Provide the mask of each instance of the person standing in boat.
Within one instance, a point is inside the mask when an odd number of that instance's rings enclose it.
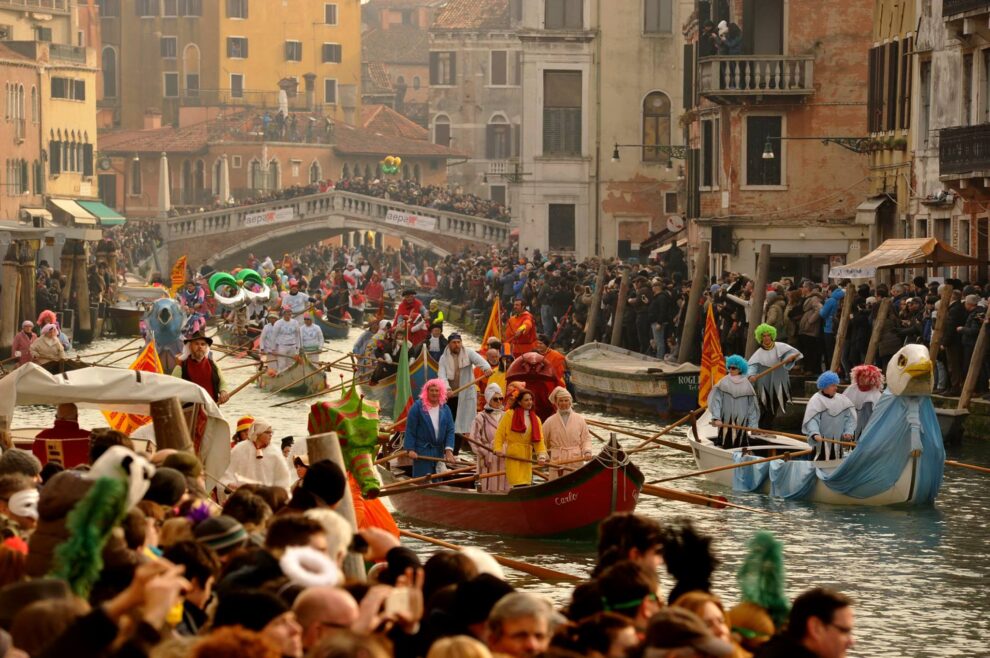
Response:
[[[749,379],[756,391],[760,410],[759,428],[770,428],[776,415],[784,411],[791,399],[789,373],[794,363],[803,356],[797,349],[785,343],[776,341],[777,332],[773,326],[764,323],[755,328],[755,336],[759,346],[748,361],[751,370]],[[772,368],[776,368],[766,376],[760,377],[761,373]]]
[[[592,455],[592,445],[590,433],[584,417],[573,410],[573,397],[563,386],[558,386],[549,394],[549,400],[557,411],[544,422],[545,440],[549,452],[550,461],[560,463],[581,458],[590,459]],[[563,468],[550,468],[550,478],[554,479],[566,474],[570,470]]]
[[[760,411],[754,386],[747,377],[748,363],[741,355],[732,355],[726,359],[727,375],[721,378],[712,389],[707,403],[712,417],[712,426],[718,428],[716,443],[717,447],[730,448],[749,446],[749,436],[746,431],[728,428],[724,425],[756,427],[760,418]]]
[[[532,462],[534,458],[541,464],[548,462],[548,454],[543,435],[542,424],[534,409],[535,401],[533,393],[524,389],[513,389],[509,396],[509,405],[498,426],[493,447],[498,453],[506,458],[506,478],[511,487],[532,485]]]
[[[802,425],[802,433],[807,436],[810,446],[816,450],[814,460],[838,459],[842,457],[842,445],[820,440],[823,438],[836,440],[849,441],[853,439],[857,424],[857,416],[854,404],[843,394],[838,392],[839,378],[837,374],[831,371],[825,371],[817,380],[818,392],[808,401]]]
[[[275,340],[274,326],[278,320],[278,314],[271,310],[267,315],[267,322],[261,331],[259,345],[262,363],[266,366],[273,366],[277,350]]]
[[[479,474],[505,472],[505,459],[494,450],[495,435],[503,415],[504,396],[501,386],[493,383],[487,386],[484,392],[485,405],[483,410],[476,415],[469,435],[477,458]],[[480,491],[487,493],[502,493],[508,491],[510,487],[504,474],[497,477],[492,477],[479,480]]]
[[[324,336],[322,330],[314,324],[314,319],[311,313],[305,313],[303,320],[303,325],[300,329],[300,339],[303,352],[307,353],[316,354],[320,352],[322,348],[324,340]]]
[[[507,322],[505,337],[512,355],[517,357],[534,349],[537,337],[535,319],[525,308],[524,302],[520,299],[515,299],[512,305],[512,313]]]
[[[218,404],[224,404],[229,397],[225,382],[220,368],[213,360],[209,349],[213,342],[211,338],[200,332],[182,338],[189,354],[179,359],[178,363],[172,371],[172,375],[197,384],[207,391],[208,395]]]
[[[277,321],[273,328],[276,362],[276,369],[279,374],[286,370],[298,361],[302,342],[301,335],[301,329],[298,323],[293,317],[293,312],[291,308],[285,306],[282,311],[282,318]]]
[[[855,436],[858,439],[869,420],[875,407],[881,396],[884,388],[884,376],[881,370],[873,365],[861,365],[853,368],[850,373],[852,384],[844,391],[844,395],[852,402],[856,410],[857,420]]]
[[[408,339],[411,344],[411,348],[417,347],[425,340],[429,333],[428,312],[426,308],[420,300],[416,298],[416,291],[412,289],[407,289],[402,292],[402,300],[397,308],[393,324],[396,330],[405,333],[405,327],[408,326]]]
[[[407,451],[407,456],[413,460],[412,477],[419,477],[436,473],[438,462],[419,458],[428,457],[436,459],[444,458],[449,462],[453,462],[455,440],[453,415],[447,405],[447,382],[441,378],[435,378],[426,382],[417,401],[410,408],[407,418],[403,449]]]
[[[461,336],[453,332],[448,338],[447,345],[439,361],[438,377],[447,382],[448,390],[457,391],[456,396],[448,399],[447,404],[454,418],[454,431],[458,436],[454,454],[458,454],[462,436],[470,431],[477,409],[477,388],[474,384],[474,368],[481,368],[485,375],[489,375],[493,372],[487,361],[478,353],[463,346]]]
[[[284,294],[281,301],[282,306],[291,310],[293,315],[298,315],[304,312],[308,306],[309,300],[308,296],[300,291],[300,283],[295,279],[290,279],[289,284],[289,292]]]

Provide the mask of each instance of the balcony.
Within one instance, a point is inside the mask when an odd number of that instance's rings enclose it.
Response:
[[[956,38],[978,34],[986,39],[990,37],[990,25],[988,25],[987,15],[990,11],[990,3],[986,0],[943,0],[942,15],[949,33]]]
[[[85,65],[87,61],[87,56],[86,49],[83,47],[53,43],[49,45],[49,51],[51,59],[56,60],[76,63]]]
[[[27,11],[35,11],[47,13],[69,13],[69,0],[0,0],[0,8],[6,8],[21,9]]]
[[[947,128],[939,131],[939,154],[940,180],[946,183],[948,187],[959,192],[963,197],[986,199],[990,196],[990,123],[971,126]]]
[[[943,0],[943,9],[942,14],[944,20],[948,20],[953,17],[963,14],[974,13],[987,13],[990,9],[990,3],[985,0]]]
[[[717,103],[728,104],[769,97],[779,100],[783,97],[802,97],[814,93],[813,76],[814,57],[807,56],[764,55],[710,56],[699,60],[698,87],[700,94]]]

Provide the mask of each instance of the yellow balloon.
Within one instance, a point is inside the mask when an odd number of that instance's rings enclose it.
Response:
[[[400,157],[396,156],[395,158],[394,156],[394,165],[397,167],[401,166],[401,162],[402,162]]]

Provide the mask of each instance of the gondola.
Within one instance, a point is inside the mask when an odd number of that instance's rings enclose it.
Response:
[[[301,360],[275,376],[263,375],[258,379],[258,386],[263,390],[269,392],[279,392],[299,396],[317,393],[327,388],[326,375],[321,367],[311,362],[304,354]]]
[[[332,321],[316,315],[314,319],[315,324],[320,328],[323,333],[325,340],[346,339],[348,336],[351,324],[345,321]]]
[[[375,384],[365,383],[361,384],[362,394],[368,399],[379,403],[382,414],[394,418],[394,402],[396,391],[396,374],[394,373],[381,379]],[[438,362],[427,354],[427,361],[424,368],[424,360],[422,356],[410,360],[410,383],[412,397],[417,398],[422,387],[428,379],[437,376],[439,366]],[[370,366],[371,361],[364,361],[355,373],[355,377],[360,377],[362,381],[367,380],[373,370]]]

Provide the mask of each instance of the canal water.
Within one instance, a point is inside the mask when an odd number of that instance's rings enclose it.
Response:
[[[734,575],[745,555],[745,544],[756,530],[770,530],[783,541],[789,597],[813,586],[829,586],[854,597],[857,645],[849,655],[867,657],[990,656],[990,535],[986,497],[990,489],[990,475],[947,466],[943,486],[935,507],[898,509],[845,507],[779,501],[760,494],[734,493],[693,477],[670,484],[685,491],[726,495],[730,501],[768,511],[769,515],[729,509],[719,510],[642,495],[636,511],[665,523],[677,517],[690,517],[699,529],[715,538],[714,548],[722,562],[714,575],[714,591],[731,605],[737,601],[738,591]],[[590,544],[512,539],[497,535],[431,527],[399,518],[401,526],[463,545],[475,545],[499,554],[583,576],[594,564],[594,547]],[[243,414],[265,419],[274,425],[276,438],[292,434],[303,447],[309,407],[305,401],[275,408],[269,405],[288,398],[267,395],[250,385],[222,408],[232,423]],[[695,470],[693,461],[687,453],[662,448],[637,454],[636,462],[649,480]],[[545,583],[511,570],[507,573],[514,586],[547,595],[561,605],[568,600],[572,586]],[[962,447],[949,449],[950,459],[990,466],[990,440],[968,439]],[[13,427],[47,425],[53,416],[50,407],[19,408]],[[660,430],[664,423],[645,418],[617,418],[589,412],[587,416],[637,428],[646,434]],[[253,368],[231,368],[248,362],[231,357],[221,362],[232,385],[251,376]],[[348,351],[359,332],[353,328],[350,339],[327,342],[326,362]],[[101,340],[82,350],[82,355],[107,351],[123,346],[127,340]],[[81,425],[91,427],[105,424],[98,411],[82,410]],[[409,545],[426,556],[435,548],[412,541]],[[662,587],[668,591],[674,583],[666,573],[661,574]],[[477,346],[480,338],[464,333],[468,346]],[[349,373],[333,370],[330,383],[339,383],[339,375]]]

